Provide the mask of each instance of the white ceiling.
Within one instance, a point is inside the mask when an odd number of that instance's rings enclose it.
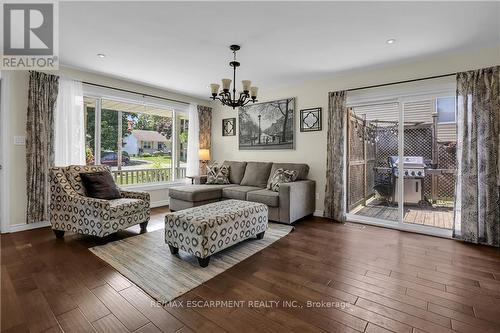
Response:
[[[250,79],[262,89],[271,89],[275,87],[355,69],[380,66],[384,64],[423,58],[438,54],[483,48],[500,44],[500,2],[477,3],[455,2],[384,2],[318,2],[314,3],[294,2],[204,2],[200,3],[158,2],[60,2],[60,56],[61,64],[115,76],[201,97],[209,96],[208,84],[224,77],[233,77],[228,63],[232,56],[228,46],[236,42],[242,46],[237,58],[242,64],[237,74],[237,80]],[[397,39],[394,45],[386,45],[386,39]],[[96,57],[97,52],[107,54],[103,59]]]

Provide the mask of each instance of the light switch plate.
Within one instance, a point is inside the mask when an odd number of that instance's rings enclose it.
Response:
[[[26,137],[24,136],[14,136],[14,145],[25,145],[26,143]]]

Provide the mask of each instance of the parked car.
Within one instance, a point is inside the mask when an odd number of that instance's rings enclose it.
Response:
[[[115,152],[103,152],[101,158],[101,164],[111,166],[118,166],[118,154]],[[130,158],[122,153],[122,166],[128,164],[130,160]]]

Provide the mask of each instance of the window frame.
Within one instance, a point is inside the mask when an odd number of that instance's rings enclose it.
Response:
[[[109,100],[126,103],[139,104],[152,107],[164,108],[172,110],[172,136],[171,173],[171,180],[166,182],[156,182],[122,185],[126,188],[153,188],[159,186],[184,182],[185,178],[178,177],[179,157],[178,144],[179,140],[177,131],[182,128],[177,127],[177,120],[180,115],[189,116],[189,104],[172,101],[146,96],[139,93],[125,92],[111,88],[96,86],[87,84],[83,84],[83,94],[84,98],[90,98],[95,100],[95,120],[94,129],[95,133],[94,152],[94,165],[101,164],[101,122],[102,100]],[[123,111],[117,111],[120,115]]]

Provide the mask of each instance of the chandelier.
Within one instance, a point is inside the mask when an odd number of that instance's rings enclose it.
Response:
[[[232,107],[234,109],[245,105],[250,102],[255,103],[257,100],[258,87],[251,86],[251,80],[242,80],[243,91],[239,93],[239,98],[236,93],[236,68],[240,66],[240,63],[236,59],[236,52],[241,49],[239,45],[231,45],[230,48],[233,52],[234,59],[229,63],[232,68],[233,66],[233,80],[230,79],[222,79],[222,91],[219,92],[220,85],[215,83],[210,84],[212,96],[210,97],[214,100],[219,100],[223,105]],[[232,94],[230,88],[232,80],[233,82]]]

